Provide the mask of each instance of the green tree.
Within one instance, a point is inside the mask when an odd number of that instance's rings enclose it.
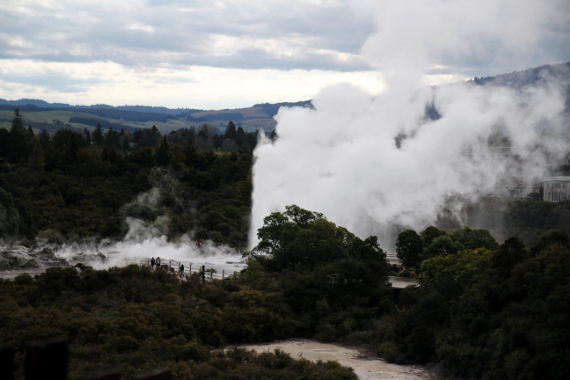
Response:
[[[23,135],[26,135],[26,129],[24,123],[23,118],[18,108],[17,107],[14,111],[14,117],[11,124],[11,129],[12,131],[16,131]]]
[[[420,232],[420,235],[422,239],[424,247],[428,247],[433,241],[434,240],[439,237],[448,234],[444,231],[440,230],[437,228],[433,226],[429,226],[424,230]]]
[[[467,249],[485,248],[489,250],[495,250],[499,248],[499,245],[496,241],[487,230],[481,229],[472,229],[468,227],[464,227],[463,229],[457,230],[452,233],[451,234],[452,239],[459,242]]]
[[[237,129],[233,121],[230,121],[227,126],[224,134],[224,138],[227,139],[231,139],[235,140],[237,137]]]
[[[105,147],[109,148],[110,149],[118,150],[122,149],[122,145],[121,145],[119,133],[112,128],[112,126],[110,126],[105,136],[104,143]]]
[[[92,142],[92,137],[90,131],[86,128],[84,128],[83,134],[84,134],[87,145],[90,146]]]
[[[30,156],[31,148],[28,142],[28,134],[24,124],[22,116],[19,109],[15,109],[14,113],[14,117],[9,135],[9,142],[7,146],[8,151],[6,157],[8,162],[16,164],[24,161]]]
[[[525,244],[520,241],[516,238],[509,238],[501,245],[493,257],[492,262],[493,266],[503,278],[507,278],[515,265],[520,262],[529,257],[530,255],[526,248]]]
[[[454,254],[465,248],[461,243],[455,240],[449,235],[441,235],[433,240],[429,246],[424,250],[422,260],[428,259],[434,257],[441,255],[445,255]]]
[[[13,237],[17,236],[19,230],[20,220],[20,215],[14,203],[12,195],[0,187],[0,238]]]
[[[98,123],[96,128],[94,132],[93,131],[92,141],[102,147],[104,146],[104,142],[105,140],[101,125]]]
[[[478,248],[461,251],[455,254],[440,255],[426,260],[422,262],[422,284],[429,286],[434,286],[445,282],[442,280],[452,279],[458,288],[465,289],[471,285],[473,279],[490,268],[493,257],[493,252],[484,248]]]
[[[420,267],[423,248],[423,243],[421,237],[413,230],[406,230],[399,234],[396,243],[396,247],[397,257],[401,260],[404,267],[410,269],[419,269]]]
[[[162,138],[160,146],[157,151],[156,156],[156,161],[159,166],[167,166],[170,162],[169,154],[170,150],[168,142],[166,136]]]
[[[286,211],[273,213],[264,219],[264,226],[258,230],[259,243],[252,253],[254,257],[265,262],[268,269],[274,271],[280,271],[285,269],[296,270],[311,270],[325,263],[330,263],[345,259],[385,261],[385,253],[379,248],[376,237],[371,237],[363,241],[344,228],[336,225],[324,218],[323,214],[306,210],[294,205],[286,206]],[[264,256],[256,256],[257,252]]]
[[[42,146],[38,137],[36,135],[31,142],[31,154],[30,159],[33,167],[38,170],[43,169],[45,162],[45,158]]]

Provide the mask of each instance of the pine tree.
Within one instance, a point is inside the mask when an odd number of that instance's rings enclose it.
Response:
[[[84,128],[84,132],[85,138],[86,141],[88,146],[90,146],[92,142],[91,134],[89,130],[86,128]]]
[[[8,162],[13,163],[19,163],[25,160],[29,157],[31,150],[30,144],[27,142],[28,134],[21,115],[19,109],[15,109],[14,113],[15,117],[12,121],[12,126],[9,135],[9,142],[7,145],[8,150],[7,157]]]
[[[93,134],[92,139],[92,141],[102,147],[104,142],[104,137],[101,125],[98,122],[96,129]]]
[[[169,164],[170,161],[169,156],[169,151],[170,151],[168,143],[166,137],[163,137],[159,148],[156,154],[156,159],[157,165],[161,166],[165,166]]]
[[[26,136],[26,131],[22,116],[19,109],[17,107],[14,111],[14,119],[12,120],[12,124],[11,131],[17,131],[17,132],[22,134],[22,136]]]

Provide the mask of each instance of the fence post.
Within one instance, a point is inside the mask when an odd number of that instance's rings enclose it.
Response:
[[[222,275],[222,279],[226,278],[225,277],[225,270],[223,270]]]
[[[67,365],[68,343],[67,338],[54,338],[44,340],[34,341],[27,344],[25,358],[25,380],[41,380],[45,379],[56,380],[67,380]]]
[[[205,277],[205,265],[203,265],[202,268],[202,284],[204,283]]]
[[[11,345],[6,344],[4,345],[0,345],[0,378],[7,380],[14,380],[14,366],[13,361],[14,351]]]

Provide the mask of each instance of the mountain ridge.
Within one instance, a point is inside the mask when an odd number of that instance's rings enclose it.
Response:
[[[50,133],[64,127],[74,129],[94,129],[99,123],[104,128],[112,127],[116,129],[124,128],[132,130],[156,127],[163,133],[168,133],[181,128],[196,127],[202,124],[208,124],[214,133],[224,133],[227,124],[231,121],[249,131],[261,129],[270,134],[277,127],[274,118],[280,107],[313,107],[311,100],[275,103],[261,103],[245,108],[214,110],[204,110],[192,108],[181,108],[171,109],[166,107],[137,105],[112,106],[103,104],[88,105],[71,105],[63,103],[50,103],[40,99],[30,99],[8,100],[0,98],[0,128],[10,128],[14,108],[19,108],[27,124],[36,130],[46,129]],[[557,64],[551,64],[514,72],[485,77],[475,77],[465,82],[477,85],[499,85],[518,89],[542,80],[547,76],[551,76],[561,81],[566,90],[566,112],[570,114],[570,62]]]

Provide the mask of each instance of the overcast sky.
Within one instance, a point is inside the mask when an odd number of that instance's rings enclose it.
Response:
[[[482,0],[472,1],[414,0],[374,1],[358,0],[232,0],[226,1],[204,0],[122,0],[1,0],[0,5],[0,98],[11,100],[30,98],[73,104],[145,105],[188,108],[214,109],[248,107],[256,103],[308,100],[328,85],[347,81],[374,94],[382,91],[392,73],[420,56],[425,60],[422,84],[438,84],[478,76],[494,75],[547,64],[570,62],[570,0]]]

